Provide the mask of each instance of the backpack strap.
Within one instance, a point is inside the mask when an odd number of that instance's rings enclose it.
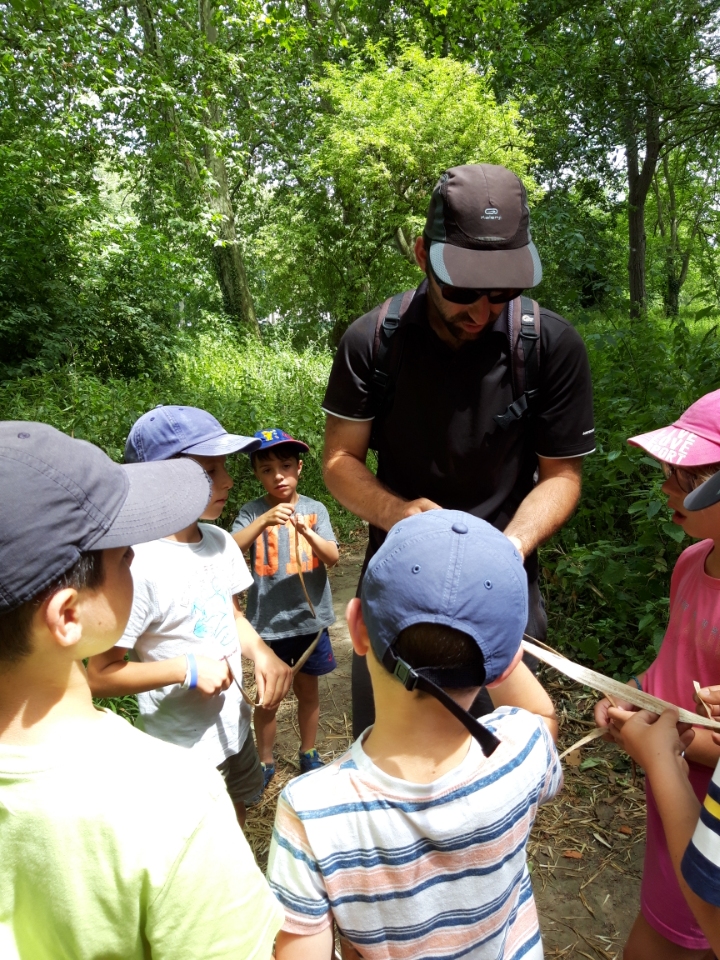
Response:
[[[539,391],[540,351],[540,315],[538,303],[527,296],[520,296],[508,304],[508,333],[510,348],[514,400],[502,414],[496,414],[493,419],[504,429],[508,429],[512,423],[527,416],[531,417],[534,413],[534,403]]]
[[[370,385],[371,407],[376,416],[382,411],[388,391],[390,380],[389,358],[392,339],[398,329],[402,317],[408,308],[414,297],[415,290],[411,290],[398,294],[385,301],[381,307],[376,324],[373,346],[373,373]]]

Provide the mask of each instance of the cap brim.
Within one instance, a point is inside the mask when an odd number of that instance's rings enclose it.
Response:
[[[289,446],[293,446],[302,452],[309,452],[309,446],[303,442],[292,439],[290,440],[281,439],[276,441],[262,443],[262,449],[267,450],[279,445]]]
[[[535,244],[530,241],[527,245],[516,249],[494,250],[473,250],[445,243],[431,243],[429,255],[430,263],[435,276],[443,283],[466,288],[515,289],[528,289],[538,285],[542,278],[542,268]]]
[[[701,510],[720,502],[720,471],[705,481],[688,495],[685,499],[683,504],[684,508],[692,512]]]
[[[206,440],[185,448],[181,453],[202,456],[222,456],[240,452],[251,453],[260,448],[261,442],[258,438],[227,434],[223,434],[218,437]]]
[[[702,466],[720,461],[720,445],[708,440],[686,429],[673,424],[648,433],[631,438],[627,442],[644,450],[654,458],[672,464],[685,467]]]
[[[177,532],[187,527],[201,516],[210,498],[211,484],[204,470],[192,460],[175,459],[164,461],[122,465],[129,482],[128,494],[110,529],[87,548],[95,550],[126,546],[154,540]]]

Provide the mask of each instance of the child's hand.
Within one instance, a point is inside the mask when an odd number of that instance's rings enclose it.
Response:
[[[708,686],[700,689],[694,696],[695,701],[700,708],[699,713],[704,716],[705,714],[701,701],[701,698],[711,709],[712,715],[716,717],[720,715],[720,686]]]
[[[278,706],[289,690],[293,677],[291,668],[281,660],[277,656],[266,644],[259,647],[254,659],[256,684],[257,688],[257,703],[270,711]]]
[[[296,528],[300,534],[305,534],[311,529],[306,523],[304,519],[299,515],[295,515],[291,521]]]
[[[294,508],[291,504],[285,503],[279,503],[264,514],[264,521],[266,527],[278,525],[284,525],[292,516],[294,512]]]
[[[604,698],[595,705],[594,712],[595,723],[599,727],[608,727],[608,733],[602,738],[607,742],[619,742],[616,733],[616,727],[612,717],[610,716],[609,711],[615,709],[608,699]],[[617,704],[617,708],[629,714],[635,709],[632,704],[622,701]]]
[[[622,726],[618,731],[619,741],[628,754],[648,772],[652,769],[671,763],[678,763],[686,774],[687,764],[682,755],[694,738],[694,730],[688,724],[678,724],[678,713],[676,709],[667,709],[659,716],[644,710],[637,711]]]
[[[217,660],[201,656],[196,656],[198,676],[196,689],[208,697],[216,695],[229,687],[232,681],[232,677],[226,660]]]

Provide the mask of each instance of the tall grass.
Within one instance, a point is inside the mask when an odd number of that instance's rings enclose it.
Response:
[[[320,407],[331,362],[330,355],[310,348],[301,353],[281,344],[238,343],[202,335],[189,343],[157,379],[100,379],[90,371],[70,366],[44,375],[5,381],[0,384],[0,419],[42,420],[65,432],[100,445],[114,460],[121,461],[126,437],[135,419],[157,404],[184,404],[202,407],[215,415],[229,432],[251,435],[257,430],[277,426],[309,444],[310,452],[305,456],[300,491],[327,504],[337,534],[346,539],[361,525],[330,496],[321,479],[321,461],[324,418]],[[247,455],[227,458],[235,483],[221,522],[229,527],[242,503],[263,493],[252,473]]]

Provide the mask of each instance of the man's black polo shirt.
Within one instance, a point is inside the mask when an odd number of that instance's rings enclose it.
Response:
[[[395,390],[391,407],[384,417],[378,435],[378,477],[390,490],[410,500],[426,496],[443,507],[463,510],[484,519],[503,531],[533,486],[538,457],[565,458],[586,455],[594,450],[594,433],[591,378],[585,345],[575,329],[559,315],[541,308],[539,395],[534,418],[516,421],[505,431],[492,419],[514,400],[506,311],[477,339],[454,350],[439,338],[428,323],[426,285],[421,284],[393,339],[392,350],[402,351],[394,376]],[[368,390],[373,370],[373,343],[380,306],[354,322],[343,336],[333,363],[322,410],[343,419],[372,420]],[[385,532],[370,526],[369,556],[374,553],[385,538]],[[531,583],[537,576],[537,560],[533,555],[525,562]]]

